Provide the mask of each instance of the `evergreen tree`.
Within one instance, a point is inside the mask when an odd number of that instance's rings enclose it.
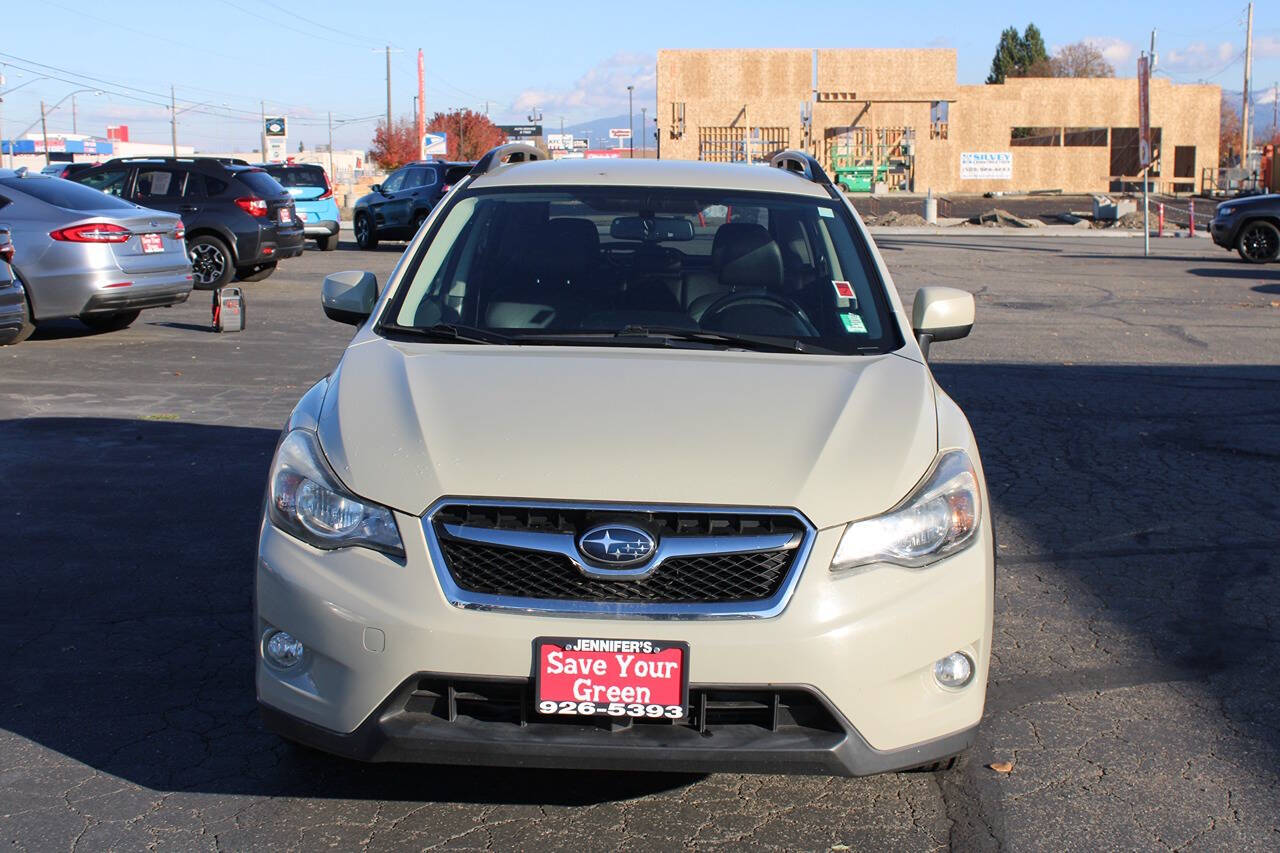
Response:
[[[1002,31],[992,62],[991,71],[986,82],[990,84],[1003,83],[1008,76],[1015,76],[1018,64],[1022,51],[1021,39],[1016,28],[1010,27]]]
[[[991,70],[986,82],[990,84],[1003,83],[1007,77],[1052,76],[1052,72],[1048,54],[1041,32],[1032,22],[1020,36],[1015,26],[1002,31],[992,63]]]

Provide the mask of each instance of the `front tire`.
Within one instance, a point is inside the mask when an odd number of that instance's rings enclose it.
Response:
[[[244,267],[237,270],[237,278],[242,281],[249,282],[254,282],[261,281],[269,277],[276,270],[276,263],[264,264],[266,265]]]
[[[82,316],[80,319],[82,323],[94,331],[103,332],[119,331],[131,325],[140,315],[141,310],[131,310],[107,314]]]
[[[220,239],[211,235],[200,235],[190,240],[187,247],[188,255],[191,262],[194,285],[199,289],[217,289],[229,283],[236,272],[233,259],[229,247]]]
[[[375,226],[368,213],[358,213],[355,218],[353,224],[356,241],[360,249],[365,250],[377,249],[378,241]]]
[[[1280,258],[1280,229],[1268,222],[1262,221],[1246,223],[1242,228],[1237,239],[1237,252],[1245,262],[1258,264],[1272,262]]]

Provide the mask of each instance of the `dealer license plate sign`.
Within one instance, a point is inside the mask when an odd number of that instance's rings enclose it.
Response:
[[[163,238],[161,234],[153,233],[140,234],[141,246],[144,253],[158,253],[164,251]]]
[[[535,706],[539,713],[549,715],[635,717],[682,719],[688,714],[688,643],[671,641],[574,638],[539,638],[534,641]]]
[[[282,223],[288,223],[292,222],[292,215],[290,209],[286,208],[281,208],[279,212],[279,221]]]

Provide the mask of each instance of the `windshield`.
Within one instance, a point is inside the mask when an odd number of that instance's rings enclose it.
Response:
[[[673,340],[699,345],[849,354],[888,351],[902,346],[864,241],[852,230],[846,210],[832,199],[645,187],[567,187],[550,189],[473,191],[457,198],[419,251],[381,326],[384,331],[409,332],[449,327],[483,331],[488,342],[671,345]]]

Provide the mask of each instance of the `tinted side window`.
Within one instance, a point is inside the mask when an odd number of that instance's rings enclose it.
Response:
[[[129,169],[108,169],[81,177],[77,177],[76,180],[86,186],[96,189],[113,196],[119,197],[123,196],[129,173]]]
[[[29,176],[25,178],[0,178],[0,187],[24,193],[43,202],[69,210],[80,211],[102,210],[117,208],[134,208],[132,204],[110,196],[89,187],[67,180],[39,176]]]
[[[184,198],[213,198],[226,191],[228,185],[225,181],[195,172],[188,174]]]
[[[141,202],[161,200],[173,200],[182,197],[187,175],[184,171],[161,169],[144,169],[139,171],[135,183],[133,198]]]
[[[456,183],[468,174],[473,167],[469,166],[456,166],[448,167],[445,173],[444,183],[452,185]]]

